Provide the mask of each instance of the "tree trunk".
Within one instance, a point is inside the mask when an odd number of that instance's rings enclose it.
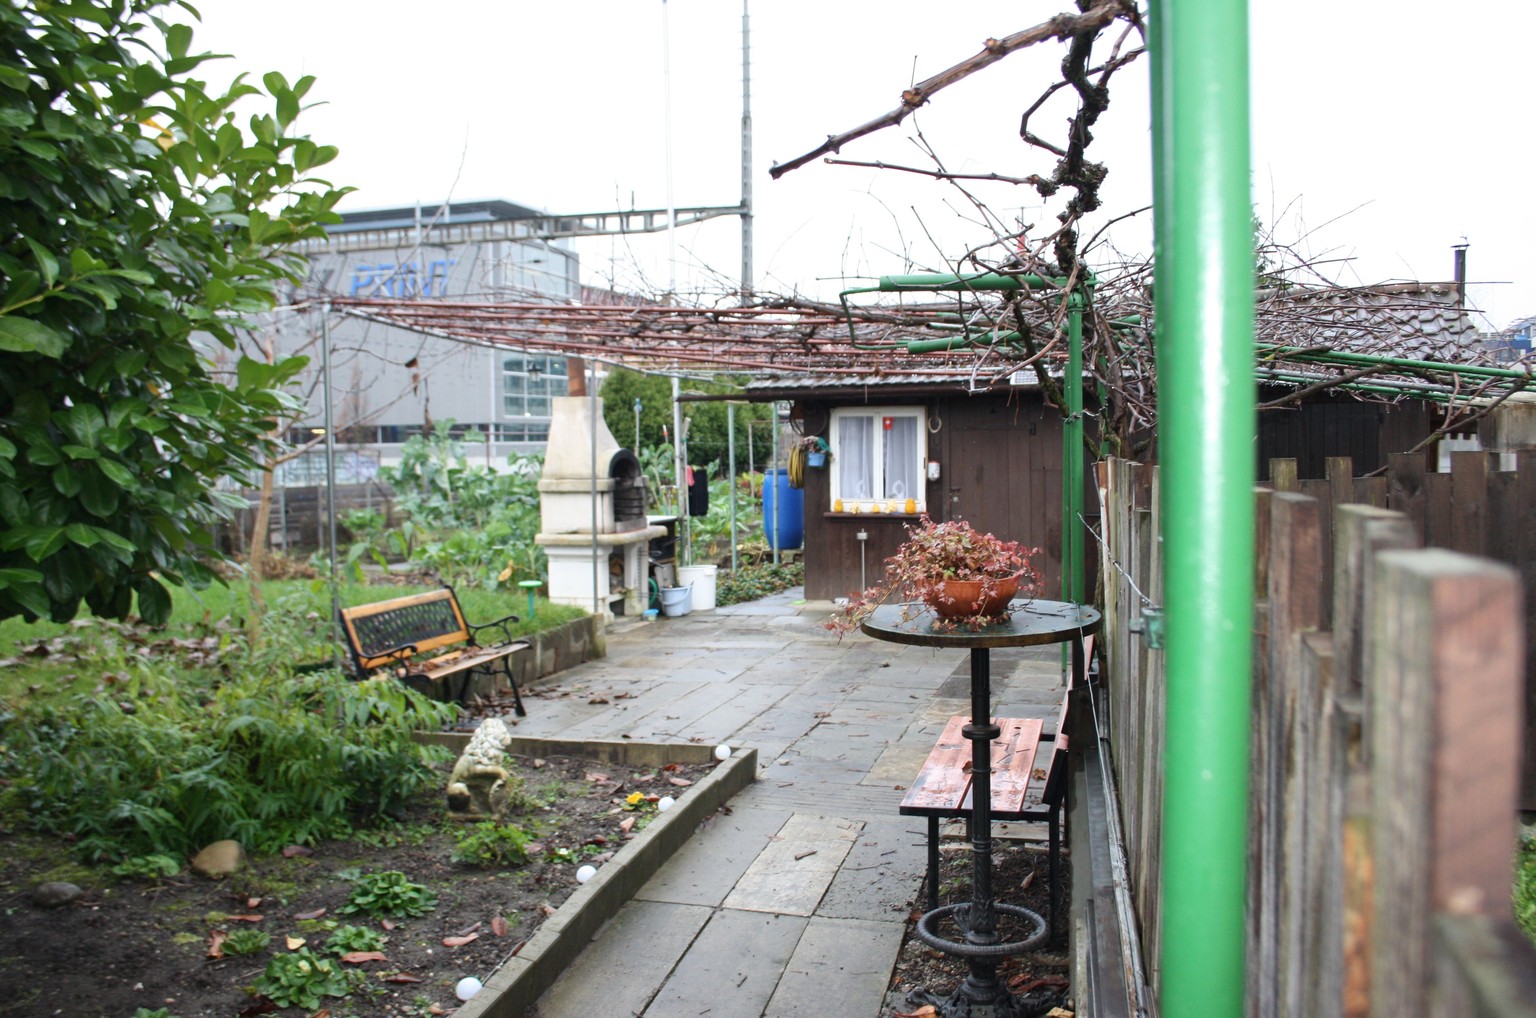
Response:
[[[273,497],[275,464],[267,460],[261,470],[259,493],[250,537],[247,567],[250,598],[250,610],[246,623],[247,640],[253,648],[260,642],[261,620],[266,608],[262,584],[264,576]]]

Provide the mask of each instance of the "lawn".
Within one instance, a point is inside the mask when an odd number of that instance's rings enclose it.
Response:
[[[245,625],[250,613],[250,593],[243,585],[214,585],[202,590],[173,588],[173,612],[168,625],[158,628],[85,617],[66,623],[25,622],[17,617],[0,622],[0,701],[23,702],[90,691],[158,658],[173,659],[189,678],[215,679],[225,655],[248,642]],[[268,628],[277,653],[287,653],[290,663],[316,663],[335,658],[340,646],[328,621],[332,616],[329,585],[317,580],[272,580],[262,583],[263,598],[280,624]],[[535,612],[529,617],[523,591],[492,591],[468,587],[455,591],[470,622],[488,622],[512,613],[520,616],[513,635],[524,636],[586,616],[584,610],[535,598]],[[339,590],[341,604],[351,606],[430,590],[431,586],[374,585],[347,582]]]

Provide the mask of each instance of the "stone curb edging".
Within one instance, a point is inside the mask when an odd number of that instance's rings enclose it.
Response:
[[[452,1012],[458,1018],[521,1018],[600,930],[720,806],[755,781],[757,754],[754,748],[740,748],[677,799],[673,808],[657,817],[558,908],[520,949],[487,978],[479,994]],[[714,747],[695,744],[676,745],[630,742],[587,742],[515,737],[506,751],[514,755],[574,755],[610,762],[654,766],[670,762],[697,763],[713,760]],[[461,751],[469,736],[457,733],[422,733],[420,739]]]

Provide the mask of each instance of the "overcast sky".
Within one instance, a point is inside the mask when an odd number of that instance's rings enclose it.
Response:
[[[666,207],[668,186],[662,25],[670,31],[671,189],[676,206],[733,205],[740,200],[741,0],[666,0],[549,2],[446,0],[406,7],[341,0],[201,0],[201,47],[236,56],[221,68],[318,76],[301,128],[342,151],[330,177],[357,188],[343,209],[495,198],[562,213]],[[1293,0],[1252,5],[1254,193],[1259,215],[1345,283],[1450,278],[1453,243],[1468,241],[1472,300],[1497,328],[1536,312],[1536,205],[1526,190],[1536,153],[1529,124],[1536,78],[1526,66],[1536,5],[1504,0],[1458,6],[1426,1]],[[755,275],[760,289],[825,296],[885,273],[937,267],[989,235],[953,187],[904,173],[812,163],[774,182],[768,168],[895,107],[902,88],[977,53],[983,41],[1039,23],[1072,5],[1040,2],[936,4],[897,0],[754,0],[751,23]],[[1018,141],[1019,114],[1055,76],[1062,49],[1053,45],[1011,57],[941,94],[907,124],[846,146],[842,158],[926,166],[913,124],[952,171],[1048,176],[1053,160]],[[719,290],[734,286],[740,271],[739,222],[723,218],[677,232],[675,270],[665,235],[581,241],[585,281],[652,290]],[[1090,153],[1110,165],[1102,217],[1125,213],[1149,201],[1146,62],[1122,70]],[[997,213],[1050,227],[1053,214],[1029,188],[987,183],[975,191]],[[1131,220],[1113,231],[1120,250],[1145,253],[1150,224]],[[1036,128],[1058,137],[1069,108],[1044,110]]]

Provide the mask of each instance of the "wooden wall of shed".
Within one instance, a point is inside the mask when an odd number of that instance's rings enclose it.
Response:
[[[1258,459],[1260,481],[1267,479],[1265,467],[1273,459],[1294,459],[1301,477],[1323,477],[1328,457],[1349,457],[1359,475],[1385,467],[1388,455],[1408,451],[1432,432],[1431,407],[1425,401],[1412,400],[1393,405],[1366,402],[1344,395],[1322,396],[1295,408],[1267,410],[1259,414]],[[1278,398],[1284,390],[1261,389],[1261,401]]]
[[[978,529],[1042,549],[1034,564],[1044,577],[1046,596],[1057,596],[1061,580],[1062,420],[1037,392],[1015,392],[1007,396],[936,397],[925,401],[930,415],[929,459],[940,463],[940,480],[926,482],[925,499],[934,520],[964,519]],[[805,589],[809,600],[857,595],[861,589],[861,543],[865,587],[880,581],[884,560],[893,554],[905,538],[905,525],[918,519],[904,514],[832,514],[829,470],[808,470],[805,486]],[[837,405],[910,405],[911,400],[883,399],[875,392],[867,402]],[[1096,519],[1097,499],[1090,484],[1085,494],[1086,511]],[[1097,573],[1096,555],[1089,555],[1087,589],[1092,590]],[[868,534],[864,543],[856,539],[859,531]]]

